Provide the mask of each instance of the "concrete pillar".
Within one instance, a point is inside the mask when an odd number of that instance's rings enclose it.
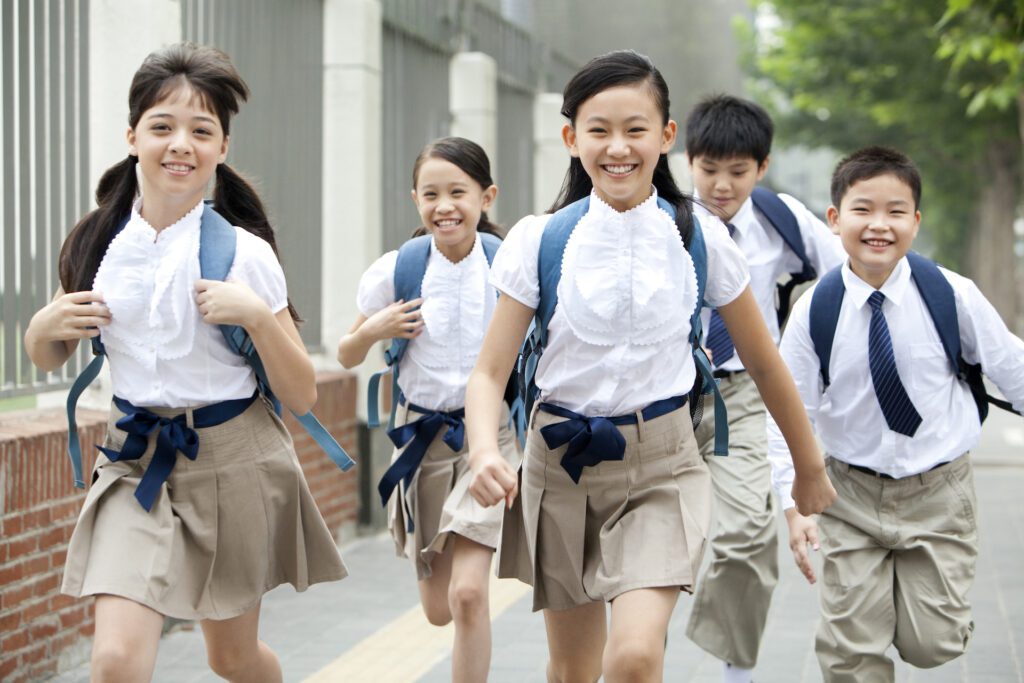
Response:
[[[675,151],[668,154],[669,166],[678,187],[685,192],[693,193],[693,181],[689,166],[689,160],[687,154],[683,151]],[[677,150],[681,146],[681,141],[677,140],[676,146]]]
[[[570,157],[561,136],[562,128],[567,122],[560,112],[562,104],[562,95],[558,93],[541,93],[536,96],[534,107],[534,211],[539,214],[545,212],[554,201],[562,184],[569,165]]]
[[[322,342],[326,352],[315,360],[319,367],[338,369],[335,357],[338,340],[349,328],[358,315],[355,297],[360,276],[382,252],[381,183],[382,165],[382,18],[380,0],[326,0],[324,10],[324,89],[322,281]],[[360,396],[370,374],[383,365],[380,355],[372,352],[360,369]],[[361,398],[357,403],[358,414],[365,420],[365,402]]]
[[[449,107],[452,118],[450,130],[452,136],[464,137],[477,143],[483,148],[489,157],[492,174],[496,173],[498,146],[497,119],[497,68],[493,58],[483,53],[475,52],[459,52],[451,58],[449,70]]]

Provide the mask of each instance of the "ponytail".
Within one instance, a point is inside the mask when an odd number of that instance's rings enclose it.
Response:
[[[136,174],[137,156],[129,155],[126,159],[108,169],[100,179],[96,192],[97,208],[84,216],[69,234],[61,249],[58,260],[58,272],[61,286],[66,293],[90,290],[101,261],[117,226],[130,212],[138,191],[138,183]]]
[[[273,230],[263,204],[256,191],[248,181],[225,163],[220,163],[216,168],[216,177],[213,193],[213,208],[231,224],[242,228],[268,242],[280,263],[280,257]],[[302,320],[289,297],[288,310],[293,320],[300,324]]]

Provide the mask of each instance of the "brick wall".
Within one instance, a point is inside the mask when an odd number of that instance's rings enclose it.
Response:
[[[88,640],[93,631],[92,599],[75,599],[59,594],[68,542],[85,494],[74,487],[66,451],[66,418],[61,410],[0,413],[0,682],[17,683],[40,680],[87,658]],[[340,542],[354,529],[359,507],[358,469],[343,473],[327,458],[290,414],[285,421],[295,440],[296,449],[311,490],[328,525]],[[355,414],[357,379],[352,373],[334,372],[318,375],[319,400],[314,412],[350,455],[357,459],[357,424]],[[95,457],[95,449],[86,446],[102,442],[107,416],[103,411],[78,410],[79,424],[87,482]]]

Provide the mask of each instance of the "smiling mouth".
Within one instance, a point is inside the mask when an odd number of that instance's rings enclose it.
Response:
[[[873,247],[885,247],[890,246],[893,242],[888,240],[880,239],[865,239],[861,241],[866,245]]]
[[[192,171],[194,167],[190,165],[181,163],[165,163],[161,166],[174,175],[186,175]]]
[[[443,230],[453,228],[461,224],[462,222],[462,218],[454,219],[446,219],[434,221],[434,225],[438,228]]]
[[[623,177],[628,175],[639,166],[637,164],[607,164],[602,166],[602,169],[608,174],[614,177]]]

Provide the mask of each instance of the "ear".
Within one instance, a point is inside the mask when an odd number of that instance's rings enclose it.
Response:
[[[912,238],[916,238],[920,227],[921,218],[921,214],[920,210],[916,210],[914,214],[915,221],[914,225]]]
[[[826,216],[829,226],[834,234],[839,235],[839,230],[838,221],[839,215],[839,211],[834,205],[830,205],[826,211]]]
[[[415,189],[411,189],[411,198],[414,204],[417,208],[418,210],[418,197],[417,193]]]
[[[670,119],[666,124],[663,130],[663,135],[661,149],[661,154],[667,154],[672,148],[676,140],[678,129],[677,123],[673,120]]]
[[[126,132],[126,139],[129,147],[128,154],[132,156],[137,156],[136,141],[136,136],[133,128],[129,127]]]
[[[229,136],[224,136],[218,161],[218,164],[225,163],[229,147]]]
[[[498,194],[498,187],[492,184],[484,190],[482,198],[482,210],[487,212],[491,208]]]
[[[757,173],[757,181],[760,182],[763,178],[767,171],[769,167],[770,161],[770,155],[766,157],[759,167]]]
[[[577,145],[577,139],[575,131],[571,124],[565,124],[562,128],[562,138],[565,145],[571,156],[575,157],[579,156]]]

